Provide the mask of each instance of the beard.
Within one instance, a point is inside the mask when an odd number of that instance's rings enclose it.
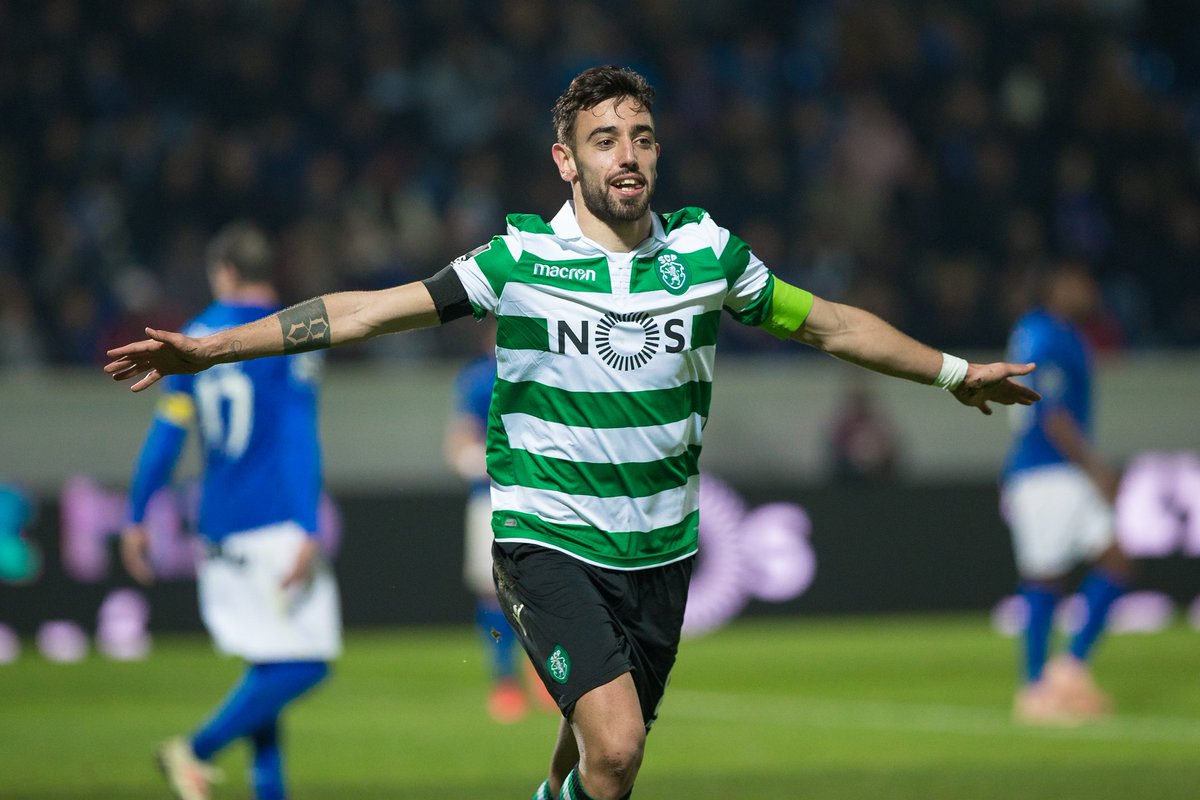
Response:
[[[610,194],[608,183],[578,167],[581,191],[585,207],[597,219],[608,224],[631,222],[642,218],[647,212],[652,199],[654,186],[653,175],[647,176],[645,191],[637,197],[623,199],[614,197]]]

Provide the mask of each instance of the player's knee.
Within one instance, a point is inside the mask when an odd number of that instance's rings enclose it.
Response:
[[[587,781],[589,793],[596,792],[595,797],[616,798],[622,797],[632,788],[643,758],[645,739],[645,730],[631,730],[607,735],[587,749],[583,755],[584,767],[583,771]]]

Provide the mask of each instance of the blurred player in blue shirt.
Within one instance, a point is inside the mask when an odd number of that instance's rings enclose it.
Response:
[[[1012,534],[1021,594],[1029,612],[1024,635],[1024,683],[1014,699],[1015,718],[1034,724],[1068,724],[1102,716],[1111,710],[1111,700],[1093,683],[1086,662],[1104,628],[1112,603],[1124,592],[1130,578],[1131,566],[1116,542],[1113,510],[1119,475],[1107,466],[1092,444],[1092,385],[1090,352],[1079,327],[1098,307],[1098,288],[1083,265],[1067,264],[1050,271],[1042,287],[1042,305],[1021,316],[1010,335],[1009,358],[1038,363],[1037,371],[1023,379],[1044,398],[1038,405],[1013,409],[1014,435],[1002,476],[1002,506]],[[1067,589],[1066,578],[1080,564],[1092,565],[1080,589],[1086,603],[1085,619],[1063,654],[1048,660],[1054,609]]]
[[[488,713],[498,722],[509,723],[517,721],[528,713],[529,699],[521,686],[520,667],[528,661],[500,607],[493,577],[490,483],[487,473],[485,446],[491,400],[496,377],[495,342],[495,322],[489,319],[481,322],[480,354],[463,366],[454,383],[455,409],[445,431],[444,454],[447,462],[457,475],[469,482],[470,490],[465,518],[464,555],[464,582],[476,599],[476,624],[486,648],[492,685],[487,702]],[[558,709],[535,675],[529,689],[540,706],[552,710]]]
[[[158,761],[175,794],[184,800],[203,800],[217,772],[206,763],[232,741],[246,737],[253,745],[252,783],[258,800],[285,798],[280,737],[280,715],[285,706],[327,678],[330,663],[342,650],[338,586],[317,545],[317,512],[322,483],[317,424],[319,354],[309,353],[222,366],[200,375],[178,375],[168,378],[136,468],[130,493],[130,523],[122,537],[122,557],[134,578],[148,584],[153,577],[143,520],[150,497],[169,481],[193,422],[201,435],[204,461],[198,526],[204,553],[197,571],[201,615],[219,651],[241,657],[249,664],[243,678],[208,721],[189,737],[176,737],[159,746]],[[187,326],[200,335],[248,322],[281,309],[271,281],[272,251],[266,236],[254,226],[240,221],[224,228],[214,239],[207,254],[208,274],[215,301]]]

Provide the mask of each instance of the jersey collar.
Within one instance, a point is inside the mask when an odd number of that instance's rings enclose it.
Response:
[[[605,250],[585,237],[576,218],[572,201],[568,200],[550,222],[550,226],[556,237],[563,240],[576,242],[581,241],[588,243],[598,250]],[[636,248],[635,253],[646,249],[657,250],[666,243],[666,236],[660,216],[651,212],[651,220],[652,226],[650,236]]]

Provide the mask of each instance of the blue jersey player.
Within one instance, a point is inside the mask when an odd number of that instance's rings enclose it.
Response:
[[[520,664],[529,664],[497,600],[493,575],[490,482],[487,475],[485,445],[490,407],[496,375],[494,322],[483,321],[486,332],[481,343],[482,353],[463,366],[454,383],[454,412],[446,428],[443,450],[446,460],[455,473],[468,482],[470,487],[465,518],[463,582],[476,598],[475,620],[487,650],[491,683],[487,704],[488,713],[498,722],[511,723],[525,716],[529,703],[518,673]],[[554,704],[535,677],[530,683],[533,696],[542,707],[554,709]]]
[[[319,358],[310,353],[225,365],[201,375],[172,376],[160,401],[136,467],[130,494],[130,524],[122,537],[122,558],[134,578],[147,583],[153,578],[143,521],[149,498],[168,482],[193,421],[201,433],[204,463],[198,526],[204,553],[196,571],[201,615],[219,650],[243,658],[248,665],[243,678],[212,716],[189,736],[172,738],[160,746],[157,759],[172,789],[181,800],[203,800],[217,772],[206,763],[235,739],[248,738],[253,746],[252,784],[258,800],[285,798],[280,735],[280,715],[285,706],[324,680],[341,648],[341,626],[337,583],[316,547],[317,512],[322,483],[317,424]],[[201,335],[238,325],[281,309],[270,282],[271,248],[265,236],[249,223],[233,223],[215,236],[208,253],[209,278],[216,301],[190,323],[188,329]]]
[[[1112,708],[1109,698],[1096,687],[1087,668],[1087,660],[1105,627],[1109,610],[1129,582],[1130,564],[1116,543],[1112,506],[1118,475],[1107,466],[1092,445],[1092,381],[1089,349],[1077,326],[1093,312],[1099,299],[1096,285],[1083,266],[1067,265],[1055,269],[1044,279],[1042,305],[1019,318],[1011,334],[1008,357],[1038,363],[1039,369],[1026,378],[1043,399],[1037,406],[1013,408],[1015,434],[1002,475],[1002,506],[1012,534],[1021,594],[1029,611],[1024,633],[1024,682],[1014,701],[1014,716],[1021,721],[1034,724],[1071,724],[1104,715]],[[1054,609],[1066,589],[1067,575],[1082,563],[1092,565],[1080,589],[1086,605],[1085,619],[1064,653],[1048,661]]]

